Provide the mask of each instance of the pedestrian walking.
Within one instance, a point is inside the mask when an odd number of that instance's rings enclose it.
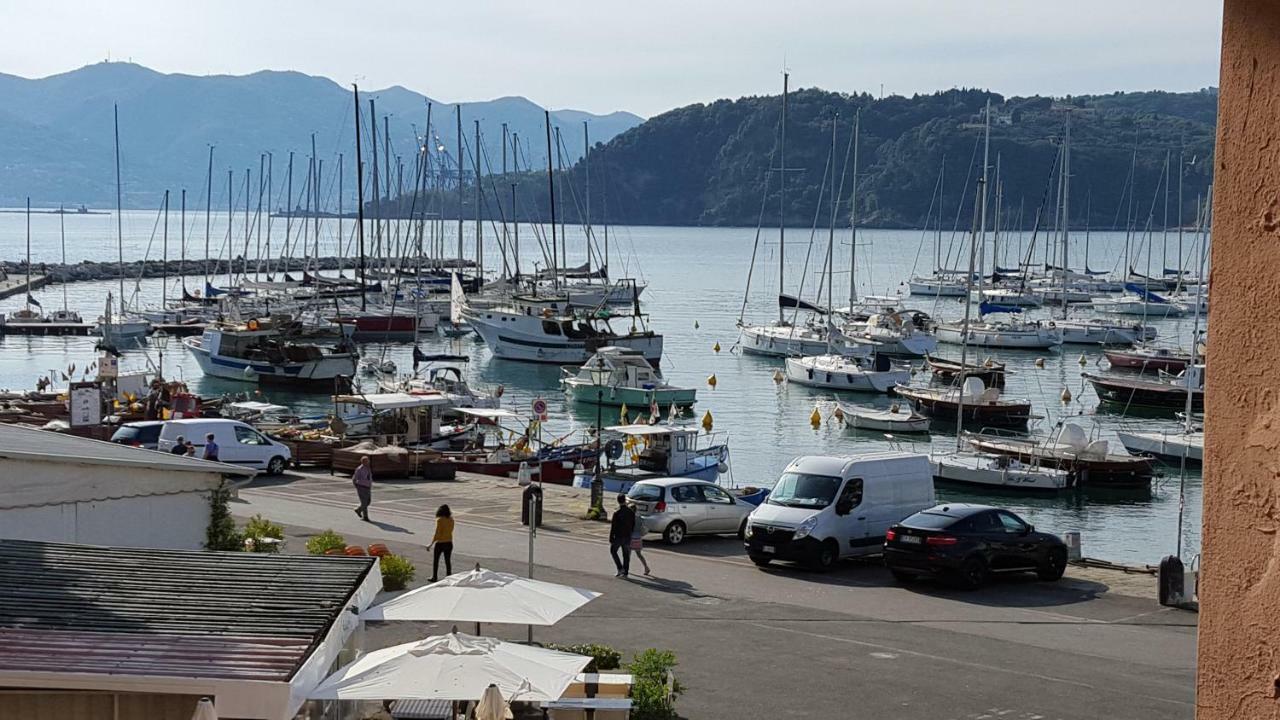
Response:
[[[173,447],[171,448],[170,453],[176,455],[187,455],[187,444],[185,438],[182,436],[178,436]]]
[[[447,504],[441,504],[436,513],[436,527],[431,543],[427,546],[427,550],[433,550],[433,571],[430,582],[437,582],[440,558],[444,558],[446,569],[446,576],[452,575],[451,559],[453,547],[454,520],[451,516],[451,510]]]
[[[643,552],[643,539],[647,531],[644,518],[637,513],[634,520],[634,527],[631,535],[629,544],[631,553],[640,561],[644,569],[644,575],[649,576],[652,574],[649,566]],[[633,514],[635,511],[634,504],[629,504]]]
[[[621,493],[616,496],[618,506],[611,520],[610,535],[610,553],[617,568],[616,577],[625,578],[629,576],[629,571],[632,533],[635,531],[636,517],[634,510],[628,505],[626,495]]]
[[[361,457],[360,463],[352,474],[352,482],[357,492],[360,504],[355,510],[356,515],[366,522],[370,521],[368,510],[371,500],[371,490],[373,482],[373,476],[370,459],[367,455]]]
[[[215,440],[214,433],[210,433],[205,436],[205,442],[203,454],[203,459],[216,462],[219,461],[219,447]]]

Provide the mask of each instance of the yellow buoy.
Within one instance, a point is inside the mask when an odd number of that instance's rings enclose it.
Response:
[[[717,385],[717,379],[715,374],[711,374],[707,379],[707,383],[713,390]]]
[[[832,418],[839,422],[843,422],[845,416],[841,408],[838,405],[834,411],[833,410]]]
[[[821,423],[822,419],[819,409],[815,405],[815,407],[809,419],[811,424],[815,429],[819,427]]]
[[[1035,367],[1040,368],[1045,368],[1045,359],[1041,357],[1036,359],[1034,362]]]
[[[773,380],[776,384],[781,384],[785,380],[785,376],[781,370],[775,370],[772,376]]]
[[[713,347],[713,351],[717,353],[721,352],[721,348],[720,343],[716,342]]]
[[[704,430],[709,433],[713,427],[713,418],[711,413],[708,409],[702,419],[701,424]]]
[[[1072,395],[1068,388],[1064,388],[1061,394],[1061,399],[1063,403],[1068,403],[1072,400]]]
[[[1081,353],[1078,359],[1078,363],[1081,367],[1087,365],[1087,359],[1084,353]]]

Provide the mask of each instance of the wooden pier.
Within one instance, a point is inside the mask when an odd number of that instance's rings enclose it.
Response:
[[[18,275],[12,274],[5,280],[0,282],[0,300],[25,293],[28,287],[26,275]],[[31,290],[39,289],[51,283],[52,279],[46,275],[32,275],[30,283]]]

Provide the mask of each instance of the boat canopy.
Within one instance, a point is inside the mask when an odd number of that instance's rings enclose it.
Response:
[[[335,397],[335,401],[341,403],[364,404],[377,411],[448,405],[450,401],[442,395],[434,394],[380,393],[364,395],[347,395]]]
[[[1128,282],[1124,284],[1126,290],[1137,295],[1150,303],[1163,304],[1167,304],[1168,300],[1150,291],[1142,286],[1135,283]]]
[[[290,408],[280,405],[256,401],[242,401],[231,403],[229,407],[236,410],[247,412],[254,412],[267,414],[272,413],[277,414],[290,412]]]
[[[1009,305],[1005,305],[984,301],[979,304],[979,313],[982,315],[997,313],[1010,313],[1014,314],[1023,312],[1023,308],[1019,306]]]
[[[524,420],[523,416],[510,410],[495,408],[454,408],[457,413],[487,420],[509,419],[518,420]]]
[[[660,424],[631,424],[607,427],[605,431],[616,432],[625,435],[642,436],[678,433],[697,432],[697,428]]]

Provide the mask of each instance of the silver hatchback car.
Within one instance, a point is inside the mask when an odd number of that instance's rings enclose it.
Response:
[[[629,501],[635,505],[639,522],[643,522],[648,533],[660,533],[668,544],[679,545],[688,535],[737,534],[741,538],[744,534],[747,518],[755,506],[738,499],[714,483],[686,478],[663,478],[641,481],[634,484],[628,494]]]

